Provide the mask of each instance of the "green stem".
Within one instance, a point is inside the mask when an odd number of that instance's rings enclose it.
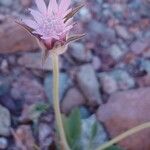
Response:
[[[98,148],[95,150],[103,150],[111,146],[112,145],[117,143],[127,137],[140,131],[147,128],[150,128],[150,122],[146,122],[148,123],[145,123],[136,127],[133,128],[127,131],[120,135],[108,142],[102,145]]]
[[[63,150],[70,150],[70,149],[67,142],[63,126],[61,115],[59,103],[59,56],[56,54],[51,54],[52,61],[53,67],[53,102],[55,115],[57,127],[58,127],[58,133],[59,131],[60,139],[62,144]]]

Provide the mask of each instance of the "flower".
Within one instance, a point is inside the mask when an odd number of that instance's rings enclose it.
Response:
[[[22,25],[35,36],[39,39],[40,43],[42,43],[48,51],[51,50],[53,50],[61,46],[64,46],[68,44],[68,42],[81,38],[84,35],[80,35],[74,36],[69,38],[68,36],[71,29],[73,28],[74,24],[71,19],[74,15],[82,6],[82,5],[77,7],[74,9],[69,8],[71,3],[71,0],[61,0],[59,4],[58,4],[56,0],[50,0],[48,5],[47,7],[44,1],[45,0],[35,0],[36,5],[38,9],[37,10],[31,9],[29,9],[31,16],[32,14],[33,19],[23,19],[23,25],[21,22],[21,26]]]

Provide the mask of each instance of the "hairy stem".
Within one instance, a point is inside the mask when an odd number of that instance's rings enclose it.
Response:
[[[70,149],[67,142],[63,126],[61,115],[59,103],[59,57],[58,55],[54,53],[55,54],[51,54],[52,61],[53,67],[53,102],[55,115],[57,127],[58,127],[58,131],[60,136],[61,144],[63,145],[61,145],[63,148],[63,150],[70,150]]]
[[[103,150],[111,146],[112,146],[112,145],[117,143],[125,138],[129,137],[127,136],[131,136],[131,135],[136,133],[144,129],[149,128],[150,128],[150,122],[146,122],[148,123],[145,123],[136,127],[133,128],[127,131],[113,139],[106,143],[102,145],[98,148],[95,150]]]

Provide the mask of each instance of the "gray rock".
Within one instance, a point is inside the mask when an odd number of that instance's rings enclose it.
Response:
[[[133,88],[135,86],[135,82],[133,78],[125,71],[120,69],[116,70],[115,70],[111,72],[110,71],[110,75],[116,80],[117,84],[119,90],[125,90],[131,88]]]
[[[85,7],[83,7],[80,11],[79,13],[80,17],[80,18],[82,21],[86,21],[86,22],[90,20],[92,17],[91,13],[89,9]]]
[[[82,130],[81,139],[82,149],[85,150],[89,149],[91,150],[95,149],[106,141],[107,141],[108,137],[107,139],[107,135],[103,127],[100,123],[97,122],[95,115],[90,116],[89,118],[85,119],[82,120]],[[92,137],[92,133],[93,126],[95,126],[96,124],[96,132],[94,136]],[[92,138],[91,140],[91,136]]]
[[[117,25],[115,29],[116,29],[117,34],[122,38],[126,40],[132,39],[131,38],[131,36],[127,29],[128,28],[123,27],[125,26]]]
[[[113,92],[117,91],[118,87],[117,85],[117,81],[115,81],[115,79],[113,77],[106,73],[101,73],[99,76],[101,87],[102,85],[102,89],[105,93],[110,94],[115,93]]]
[[[6,77],[4,77],[0,76],[0,96],[4,95],[9,91],[10,87],[10,82],[8,78]]]
[[[6,138],[2,137],[0,137],[0,148],[1,150],[5,150],[7,148],[8,144],[8,140]]]
[[[1,4],[7,7],[10,7],[8,6],[12,5],[13,0],[12,2],[12,0],[1,0],[0,3]]]
[[[88,64],[86,65],[81,66],[78,72],[77,73],[77,81],[80,88],[88,101],[89,104],[93,106],[94,105],[102,104],[100,103],[102,102],[100,93],[99,88],[100,88],[99,85],[96,75],[92,66]]]
[[[91,113],[87,107],[83,106],[82,106],[78,109],[80,110],[80,114],[82,119],[86,119],[90,117],[91,115]]]
[[[143,71],[147,71],[145,72],[150,73],[150,60],[144,59],[145,60],[141,60],[140,65],[140,70]]]
[[[68,90],[63,100],[61,105],[62,107],[62,111],[67,114],[68,113],[74,108],[85,104],[86,100],[85,102],[85,99],[80,91],[76,88],[72,88]]]
[[[60,81],[59,88],[59,92],[60,102],[64,96],[64,95],[66,91],[72,83],[71,79],[69,77],[66,73],[60,73],[59,83]],[[48,74],[45,79],[44,81],[44,85],[46,93],[49,99],[49,101],[52,105],[53,97],[53,76],[52,74]]]
[[[10,134],[10,129],[11,123],[10,112],[4,107],[0,105],[0,135],[3,136],[9,136]]]
[[[40,123],[39,128],[39,135],[40,149],[47,150],[48,150],[50,145],[51,145],[53,140],[52,135],[52,129],[50,125],[45,123]]]
[[[118,45],[114,44],[109,48],[109,52],[113,59],[115,60],[119,60],[124,54],[124,53],[120,47]]]
[[[86,51],[85,47],[82,43],[78,43],[76,42],[71,44],[72,49],[70,50],[71,56],[75,59],[80,62],[89,62],[92,58],[92,56],[91,51],[87,50],[89,51]]]

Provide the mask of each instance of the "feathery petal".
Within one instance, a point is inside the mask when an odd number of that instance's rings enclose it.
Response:
[[[58,5],[56,1],[57,0],[50,0],[49,2],[48,9],[48,13],[51,14],[53,13],[51,12],[56,13],[58,10]]]
[[[31,9],[29,9],[30,12],[33,17],[34,17],[35,21],[40,22],[42,22],[42,14],[38,11]]]
[[[71,1],[72,0],[61,0],[59,7],[59,11],[62,13],[66,13],[64,12],[67,11],[68,7],[69,8]]]
[[[45,0],[35,0],[35,2],[40,12],[45,13],[46,13],[47,9],[46,5],[44,1]]]
[[[33,28],[35,30],[38,26],[36,22],[30,19],[23,19],[23,22],[28,26],[31,28]]]

